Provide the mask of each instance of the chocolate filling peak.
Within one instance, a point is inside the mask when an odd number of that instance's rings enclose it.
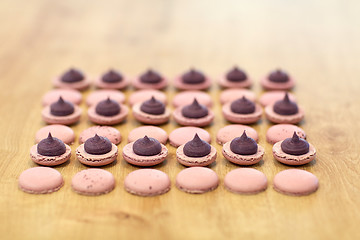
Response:
[[[286,93],[284,97],[284,99],[277,101],[274,105],[273,109],[275,113],[282,115],[293,115],[297,113],[298,113],[298,108],[297,104],[289,99],[288,93]]]
[[[51,133],[49,131],[48,137],[40,141],[37,146],[37,151],[40,155],[47,156],[59,156],[65,153],[66,151],[66,147],[65,145],[60,139],[52,137]]]
[[[193,139],[185,144],[183,150],[184,154],[189,157],[203,157],[211,153],[211,148],[210,144],[203,140],[199,138],[198,134],[196,133]]]
[[[247,136],[245,131],[244,131],[241,137],[238,137],[232,140],[230,144],[230,147],[231,151],[237,154],[242,155],[251,155],[257,153],[258,147],[258,146],[255,140]]]
[[[71,83],[82,81],[84,79],[84,75],[78,70],[72,68],[66,72],[61,76],[61,80],[62,82]]]
[[[142,156],[153,156],[158,154],[161,153],[162,149],[162,147],[159,141],[153,138],[149,138],[146,134],[145,137],[139,139],[134,142],[133,146],[133,150],[135,154]]]
[[[52,103],[50,106],[50,111],[52,115],[57,116],[66,116],[71,114],[74,113],[75,109],[74,106],[71,102],[66,101],[65,102],[61,96],[60,96],[57,102]]]
[[[271,82],[280,83],[288,82],[289,81],[289,77],[287,73],[279,69],[278,69],[275,71],[271,72],[269,76],[268,77],[268,78]]]
[[[305,140],[301,138],[297,135],[295,131],[294,132],[293,136],[294,137],[285,139],[281,144],[281,147],[282,151],[288,154],[292,155],[296,155],[296,156],[305,154],[309,152],[309,143]]]
[[[140,109],[142,111],[149,114],[154,115],[160,115],[164,113],[165,111],[165,105],[161,102],[157,100],[156,100],[154,96],[152,96],[151,99],[146,101],[141,104]]]
[[[109,97],[105,100],[101,101],[97,104],[95,109],[96,113],[100,115],[109,117],[112,116],[119,114],[121,110],[119,103],[115,102],[117,101],[111,100]]]
[[[255,112],[255,105],[252,101],[248,100],[244,95],[243,97],[232,102],[230,106],[232,112],[239,114],[250,114]]]
[[[228,81],[233,82],[241,82],[246,80],[247,78],[247,77],[246,73],[237,67],[235,66],[234,68],[227,73],[226,78]]]
[[[123,79],[122,75],[118,72],[113,70],[110,70],[102,76],[102,81],[108,83],[117,83],[122,81]]]
[[[191,69],[191,70],[182,75],[182,81],[187,84],[199,84],[204,82],[205,81],[205,77],[204,74],[199,71],[195,70],[196,69]]]
[[[100,155],[105,154],[111,151],[112,149],[112,143],[106,137],[98,136],[96,133],[95,136],[86,140],[84,144],[84,148],[87,153],[95,155]]]
[[[192,103],[192,104],[184,106],[182,109],[182,115],[188,118],[191,118],[196,119],[204,117],[208,115],[208,110],[206,106],[199,104],[196,98],[194,98],[194,100]]]
[[[158,73],[156,72],[151,69],[150,69],[142,75],[140,77],[140,81],[144,83],[151,84],[153,84],[158,83],[162,81],[162,76]]]

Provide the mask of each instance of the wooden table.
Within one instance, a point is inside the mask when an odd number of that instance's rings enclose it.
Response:
[[[360,205],[359,131],[360,81],[360,60],[359,1],[353,1],[219,1],[215,2],[203,1],[52,1],[39,0],[25,1],[2,0],[0,4],[0,90],[0,130],[1,134],[0,155],[0,239],[359,239]],[[168,173],[172,181],[172,191],[162,196],[146,198],[131,195],[124,190],[123,182],[126,175],[137,168],[128,164],[120,157],[117,163],[103,168],[115,174],[117,188],[109,194],[97,197],[80,196],[72,191],[70,186],[72,175],[85,168],[72,156],[70,163],[57,167],[65,179],[65,186],[56,193],[45,195],[33,195],[24,193],[17,188],[17,178],[23,170],[36,166],[29,158],[29,149],[34,143],[35,132],[44,125],[41,119],[41,96],[52,88],[51,79],[71,66],[77,67],[94,77],[113,66],[132,77],[150,67],[156,69],[171,78],[193,66],[202,70],[215,79],[235,64],[242,66],[255,81],[254,91],[260,96],[259,79],[277,66],[287,70],[299,81],[294,92],[306,112],[306,118],[301,127],[308,133],[308,139],[318,150],[317,161],[298,168],[312,172],[319,178],[320,188],[316,193],[305,197],[290,197],[275,192],[272,187],[272,180],[275,174],[290,167],[278,163],[272,158],[271,147],[264,138],[270,124],[265,120],[253,127],[260,133],[260,144],[266,148],[265,160],[253,167],[265,173],[269,180],[269,187],[265,192],[250,196],[236,195],[225,190],[223,184],[224,175],[237,167],[224,159],[220,153],[222,147],[215,142],[216,131],[227,124],[220,113],[218,98],[220,90],[215,83],[210,92],[216,103],[214,110],[217,114],[214,124],[207,128],[219,153],[216,164],[211,167],[220,177],[221,183],[217,190],[201,195],[192,195],[181,192],[174,185],[176,174],[184,168],[175,161],[175,149],[168,144],[170,154],[166,162],[156,168]],[[126,124],[116,126],[125,140],[119,146],[120,152],[125,143],[129,131],[140,124],[130,116]],[[73,127],[77,135],[91,125],[84,114],[81,122]],[[169,133],[178,126],[172,121],[162,127]],[[176,91],[172,87],[167,92],[170,100]],[[77,141],[72,147],[73,151],[78,145]],[[128,89],[127,96],[134,90]]]

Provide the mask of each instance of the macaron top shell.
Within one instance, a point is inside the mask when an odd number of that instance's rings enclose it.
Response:
[[[138,140],[136,139],[142,138],[146,135],[149,137],[157,139],[157,140],[163,144],[166,144],[168,137],[166,131],[159,127],[153,126],[141,126],[130,131],[128,135],[128,142],[132,142]]]
[[[297,126],[292,124],[276,124],[269,128],[266,133],[266,138],[269,143],[274,144],[277,142],[284,140],[293,136],[294,130],[300,138],[306,139],[306,134],[304,130]]]
[[[268,182],[266,176],[261,172],[255,169],[251,168],[238,168],[231,171],[225,176],[224,181],[225,187],[230,191],[235,193],[248,194],[252,194],[260,192],[267,188]]]
[[[113,175],[109,172],[105,170],[96,168],[89,169],[83,170],[79,172],[73,177],[72,182],[72,187],[74,191],[80,194],[87,195],[99,195],[107,193],[113,190],[115,186],[115,180]]]
[[[132,93],[129,98],[129,103],[131,107],[137,103],[141,103],[149,99],[154,96],[156,99],[162,102],[166,105],[167,101],[167,98],[164,92],[158,90],[150,89],[146,89],[142,90],[138,90]]]
[[[86,99],[86,102],[87,106],[93,106],[100,102],[109,98],[114,101],[115,101],[120,104],[125,102],[125,95],[121,92],[117,90],[105,89],[101,89],[103,90],[97,90],[90,93]]]
[[[50,105],[55,102],[58,101],[59,97],[61,97],[66,101],[72,102],[74,104],[78,105],[80,104],[82,100],[82,96],[80,92],[76,90],[72,89],[55,89],[47,92],[43,97],[42,101],[42,105],[45,106]]]
[[[184,144],[193,139],[194,135],[198,134],[201,139],[209,143],[211,143],[211,137],[209,133],[205,130],[201,128],[197,127],[181,127],[172,131],[169,136],[169,140],[171,145],[177,147]]]
[[[245,125],[239,124],[232,124],[224,127],[219,130],[217,134],[216,140],[219,144],[223,144],[237,137],[242,135],[245,130],[246,134],[250,137],[256,141],[258,141],[259,137],[257,131],[253,128]]]
[[[108,138],[112,143],[117,145],[118,144],[121,142],[122,138],[120,132],[115,128],[108,126],[95,126],[88,128],[81,132],[79,138],[79,143],[81,144],[85,142],[88,139],[92,137],[96,134],[100,136]]]
[[[190,193],[204,193],[213,190],[217,187],[219,183],[219,179],[217,175],[214,171],[209,168],[205,167],[191,167],[183,170],[177,175],[176,180],[176,186],[181,190]]]
[[[40,141],[48,136],[49,132],[53,135],[52,136],[57,138],[61,140],[65,143],[67,144],[71,144],[74,142],[75,138],[75,134],[73,130],[69,127],[64,125],[56,124],[51,124],[53,125],[48,125],[43,127],[36,132],[35,139],[36,143],[40,142]]]
[[[202,91],[184,91],[175,95],[175,96],[173,99],[172,103],[175,108],[181,106],[183,106],[191,104],[194,100],[196,98],[200,104],[204,105],[208,107],[212,107],[213,103],[212,99],[211,99],[210,95]]]

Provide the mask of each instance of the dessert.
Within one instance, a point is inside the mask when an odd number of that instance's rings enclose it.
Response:
[[[106,99],[109,98],[115,101],[120,104],[123,104],[125,101],[125,95],[121,92],[117,90],[109,89],[103,89],[101,90],[97,90],[90,93],[87,98],[86,101],[87,106],[93,106]]]
[[[232,102],[244,96],[249,100],[255,102],[256,98],[256,97],[255,93],[247,89],[238,89],[234,88],[236,89],[227,89],[222,91],[220,95],[220,103],[223,105],[228,102]]]
[[[213,103],[212,99],[211,99],[210,95],[202,91],[184,91],[175,95],[173,99],[172,103],[175,108],[191,104],[194,100],[196,98],[199,103],[208,107],[212,107]]]
[[[243,97],[232,102],[229,102],[223,105],[222,110],[225,119],[233,123],[239,123],[246,124],[255,123],[259,120],[261,119],[262,114],[262,110],[261,106],[249,100],[244,96]]]
[[[126,118],[128,114],[128,107],[117,102],[109,98],[105,100],[101,101],[97,104],[95,106],[91,106],[88,110],[88,116],[90,121],[96,124],[105,125],[114,125],[123,122]]]
[[[113,175],[109,172],[105,170],[96,168],[89,169],[83,170],[77,173],[72,179],[71,188],[77,193],[84,195],[93,196],[105,194],[111,192],[115,187],[115,179]]]
[[[175,78],[174,82],[174,86],[178,89],[183,90],[204,90],[208,89],[211,85],[211,80],[201,72],[197,70],[193,69],[189,69],[191,70],[187,72],[182,75],[182,76]]]
[[[173,115],[173,116],[175,120],[178,124],[186,126],[190,126],[203,127],[208,125],[211,124],[214,118],[214,114],[212,110],[208,109],[206,106],[199,104],[196,98],[195,98],[193,102],[189,105],[181,106],[174,110]]]
[[[102,76],[95,80],[95,85],[97,88],[108,89],[122,89],[126,88],[129,84],[129,79],[125,77],[119,72],[112,69],[110,69],[110,70],[102,75]]]
[[[239,136],[245,131],[246,131],[246,134],[257,142],[258,142],[259,137],[257,131],[253,128],[245,125],[237,124],[232,124],[224,127],[219,130],[216,137],[216,142],[222,145],[227,142],[230,141]]]
[[[167,79],[166,79],[157,72],[151,69],[148,70],[133,81],[133,86],[137,89],[157,89],[155,90],[164,89],[166,86],[167,88]]]
[[[74,104],[78,105],[80,104],[82,100],[82,96],[80,92],[76,90],[72,89],[53,89],[55,90],[51,90],[44,95],[42,99],[42,105],[45,106],[51,105],[53,103],[57,101],[61,97],[66,101],[68,101]]]
[[[137,103],[134,105],[132,110],[134,118],[140,122],[148,124],[157,125],[163,124],[169,121],[170,117],[170,109],[166,108],[166,107],[162,102],[158,100],[153,96],[149,99],[141,103]]]
[[[57,124],[70,125],[75,123],[79,121],[81,116],[82,111],[81,108],[74,104],[70,102],[66,101],[63,100],[62,97],[59,97],[58,101],[53,103],[49,106],[44,107],[42,111],[42,117],[45,122],[49,124]]]
[[[219,183],[219,179],[217,175],[214,171],[209,168],[203,167],[191,167],[181,170],[183,171],[179,172],[176,178],[176,185],[179,190],[189,193],[195,194],[199,194],[211,191],[217,188]]]
[[[231,171],[225,176],[224,181],[225,188],[230,191],[235,193],[244,194],[255,194],[266,190],[268,183],[266,176],[261,172],[255,169],[249,168],[238,168]]]
[[[306,135],[303,129],[295,125],[289,124],[276,124],[269,128],[266,133],[266,139],[270,144],[274,144],[279,141],[292,137],[292,136],[295,131],[297,135],[301,138],[306,139]]]
[[[186,143],[192,140],[196,133],[203,140],[209,143],[211,143],[211,137],[209,133],[205,130],[201,128],[197,127],[181,127],[174,130],[170,133],[169,138],[170,143],[172,146],[177,147]]]
[[[278,101],[283,99],[286,92],[288,93],[288,96],[291,101],[296,102],[296,98],[295,97],[292,93],[285,91],[268,91],[261,95],[261,96],[259,99],[259,103],[264,107],[273,104]]]
[[[110,140],[113,144],[117,145],[121,142],[122,138],[120,132],[115,128],[108,126],[95,126],[88,128],[81,132],[79,138],[79,143],[81,144],[85,142],[88,139],[92,137],[96,134],[100,136],[105,137]]]
[[[269,74],[268,76],[263,78],[260,83],[261,83],[262,87],[267,90],[288,90],[292,89],[295,85],[295,80],[291,77],[285,72],[280,69],[277,69]]]
[[[130,131],[128,135],[128,141],[129,143],[137,140],[137,139],[145,137],[146,134],[149,138],[153,138],[159,141],[161,143],[165,145],[168,139],[168,135],[166,132],[166,131],[159,127],[153,126],[141,126]]]
[[[166,105],[167,103],[167,99],[166,95],[162,91],[151,89],[145,89],[143,90],[138,90],[132,93],[129,98],[129,105],[132,106],[136,104],[137,103],[141,103],[145,101],[150,99],[151,97],[155,97],[156,99],[160,101]]]
[[[81,91],[86,89],[90,86],[90,82],[81,71],[77,70],[78,69],[71,68],[62,75],[59,77],[54,78],[53,83],[55,87],[60,88],[69,88],[79,90]]]
[[[69,127],[64,125],[55,124],[51,124],[53,125],[48,125],[43,127],[36,132],[35,138],[35,142],[38,143],[45,138],[47,138],[49,133],[51,132],[51,135],[56,138],[60,139],[62,141],[66,144],[70,144],[74,143],[75,139],[75,135],[74,131]]]
[[[234,68],[229,71],[223,76],[220,78],[219,83],[221,87],[226,88],[246,88],[251,87],[252,83],[252,81],[242,69],[239,69],[236,65]]]

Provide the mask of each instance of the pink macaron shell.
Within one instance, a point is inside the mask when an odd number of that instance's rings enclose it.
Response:
[[[245,89],[242,89],[236,88],[234,89],[227,89],[221,92],[220,97],[220,102],[222,105],[228,102],[232,102],[244,96],[249,100],[255,102],[256,98],[256,97],[255,93],[249,90]]]
[[[259,138],[259,136],[256,130],[252,127],[240,124],[232,124],[224,127],[219,130],[217,134],[216,139],[217,143],[218,143],[222,145],[227,142],[232,140],[237,137],[239,137],[243,134],[244,130],[248,136],[252,138],[256,141],[258,142]]]
[[[60,77],[57,77],[53,79],[53,83],[54,87],[58,88],[69,89],[75,89],[81,91],[88,89],[91,83],[91,81],[87,78],[86,77],[82,80],[78,82],[70,83],[65,82],[61,81]]]
[[[176,122],[181,125],[186,126],[204,127],[210,125],[212,122],[215,116],[213,111],[210,109],[208,109],[208,115],[205,116],[201,118],[190,118],[183,116],[182,112],[182,108],[185,106],[180,106],[173,111],[173,117]]]
[[[247,155],[242,155],[232,152],[231,148],[230,147],[231,141],[224,143],[222,150],[222,153],[225,158],[231,162],[235,164],[242,165],[253,165],[261,161],[263,158],[265,151],[263,147],[259,145],[258,144],[258,149],[256,153],[255,154]]]
[[[227,102],[229,103],[224,104],[222,108],[222,112],[225,119],[230,122],[234,123],[247,124],[255,123],[259,121],[261,119],[263,111],[261,106],[259,104],[255,104],[255,109],[254,113],[246,114],[240,114],[236,113],[231,110],[231,106],[232,102]]]
[[[296,98],[295,97],[292,93],[285,91],[268,91],[261,95],[261,97],[259,98],[259,102],[263,107],[267,107],[265,106],[273,104],[276,102],[280,100],[284,99],[285,93],[288,93],[289,99],[296,102]]]
[[[136,103],[132,108],[132,112],[135,119],[142,123],[156,125],[160,125],[168,122],[170,118],[171,114],[171,112],[169,108],[165,108],[165,112],[162,114],[157,115],[151,114],[146,113],[141,110],[141,107],[142,103]]]
[[[135,78],[132,83],[133,86],[137,89],[153,89],[158,90],[166,88],[168,84],[168,80],[165,78],[164,78],[158,83],[147,83],[141,82],[140,78]]]
[[[84,148],[84,144],[81,144],[76,150],[76,156],[79,161],[84,164],[90,166],[104,166],[113,162],[117,159],[118,153],[118,149],[116,145],[112,143],[112,148],[110,152],[104,154],[98,155],[90,154],[86,152]]]
[[[126,78],[128,77],[123,77],[123,78],[120,82],[110,83],[104,82],[101,77],[98,77],[94,82],[94,83],[97,88],[106,89],[123,89],[127,87],[130,83],[130,79]]]
[[[112,143],[117,145],[118,144],[121,142],[122,138],[120,132],[115,128],[108,126],[94,126],[89,128],[88,128],[81,132],[79,136],[79,143],[81,144],[85,142],[88,139],[95,136],[95,134],[99,135],[100,136],[108,138]]]
[[[143,156],[136,154],[133,150],[133,146],[134,142],[128,143],[130,144],[125,145],[122,151],[122,153],[124,160],[131,164],[138,166],[153,166],[161,163],[165,160],[168,155],[168,150],[165,145],[161,144],[161,152],[158,154],[151,156]]]
[[[142,196],[154,196],[163,194],[169,191],[171,187],[171,183],[169,178],[167,174],[161,171],[154,169],[139,169],[129,173],[125,179],[124,183],[126,191],[132,194]]]
[[[152,97],[155,97],[158,101],[163,102],[166,106],[167,102],[167,98],[164,92],[158,90],[152,89],[145,89],[143,90],[138,90],[132,93],[130,96],[128,101],[130,106],[132,106],[136,104],[137,103],[141,103],[148,100]]]
[[[298,113],[290,115],[281,115],[273,111],[274,104],[272,104],[265,107],[265,113],[266,117],[270,122],[282,124],[296,124],[300,122],[301,122],[304,117],[304,110],[300,107],[298,107]]]
[[[124,103],[125,101],[125,95],[121,92],[117,90],[109,89],[100,89],[102,90],[97,90],[90,93],[87,98],[86,101],[87,106],[93,106],[100,102],[101,101],[105,100],[108,98],[117,102],[120,104]]]
[[[19,177],[19,188],[25,192],[35,194],[42,194],[51,193],[57,191],[62,187],[64,183],[63,178],[60,173],[60,172],[52,168],[48,167],[34,167],[23,171]]]
[[[47,138],[49,133],[51,133],[53,137],[57,138],[61,140],[66,144],[70,144],[74,143],[75,139],[75,134],[73,130],[69,127],[64,125],[55,124],[49,125],[43,127],[36,132],[35,139],[36,144],[45,138]]]
[[[319,186],[319,182],[317,177],[313,174],[307,171],[298,169],[288,169],[280,172],[274,177],[273,181],[274,189],[279,192],[284,194],[296,196],[301,196],[308,195],[316,191]]]
[[[96,168],[89,169],[83,170],[77,173],[72,179],[71,185],[73,190],[78,193],[84,195],[94,196],[108,193],[112,191],[115,187],[115,179],[113,175],[109,172],[105,170]]]
[[[269,128],[266,133],[266,140],[271,144],[275,144],[275,143],[292,137],[294,132],[300,137],[304,139],[306,139],[306,134],[304,130],[297,126],[292,124],[276,124]]]
[[[169,138],[170,143],[172,146],[177,147],[186,143],[194,138],[195,134],[198,134],[201,139],[209,143],[211,143],[211,137],[209,133],[205,130],[201,128],[197,127],[181,127],[174,130],[170,133]]]
[[[224,181],[225,188],[232,192],[242,194],[255,194],[266,190],[268,183],[266,176],[261,172],[255,169],[251,168],[238,168],[231,171],[225,176]]]
[[[252,79],[248,78],[243,81],[239,82],[233,82],[229,81],[226,77],[226,75],[219,77],[219,85],[224,88],[249,88],[251,87],[253,83]]]
[[[212,107],[213,103],[213,102],[210,95],[205,92],[199,91],[184,91],[175,95],[172,101],[173,106],[176,108],[182,106],[189,105],[194,101],[195,97],[199,103],[208,107]]]
[[[159,127],[153,126],[141,126],[130,131],[128,135],[128,141],[129,143],[135,141],[140,138],[143,138],[145,135],[149,137],[157,139],[160,143],[165,144],[166,144],[167,140],[168,140],[168,136],[166,132],[166,131]]]
[[[211,191],[217,188],[219,184],[219,178],[215,172],[209,168],[203,167],[192,167],[181,170],[183,171],[179,172],[176,178],[176,184],[177,188],[183,191],[188,193],[199,194]]]
[[[40,165],[47,166],[56,166],[61,164],[69,160],[71,156],[71,148],[67,145],[65,145],[66,149],[65,153],[61,154],[63,155],[55,156],[45,156],[38,153],[37,148],[37,144],[35,145],[33,145],[30,150],[30,156],[32,160],[36,163]]]
[[[267,90],[288,90],[292,89],[295,85],[295,80],[291,77],[289,77],[289,81],[281,83],[272,82],[267,78],[269,77],[263,77],[265,78],[261,79],[260,83],[263,88]]]
[[[54,124],[71,125],[78,122],[80,120],[82,112],[82,109],[76,105],[74,105],[74,111],[72,114],[65,116],[58,116],[52,115],[50,110],[50,106],[46,106],[42,111],[42,117],[45,122],[49,124]]]
[[[95,105],[91,106],[88,110],[88,117],[90,121],[96,124],[103,125],[115,125],[120,123],[124,121],[127,117],[129,110],[127,106],[125,105],[120,104],[120,109],[121,109],[119,113],[113,116],[103,116],[96,113],[96,107]]]
[[[211,87],[212,82],[210,78],[206,77],[205,76],[205,81],[201,83],[197,84],[188,84],[183,82],[181,76],[179,76],[174,79],[173,83],[176,88],[180,90],[205,90]]]
[[[82,100],[82,96],[80,92],[76,90],[72,89],[55,89],[47,92],[43,97],[42,101],[42,105],[45,106],[50,105],[55,102],[58,101],[59,97],[61,97],[66,101],[68,101],[74,104],[78,105],[80,104]]]
[[[283,140],[274,144],[272,150],[274,158],[278,161],[284,164],[289,165],[297,166],[306,164],[314,160],[316,156],[316,151],[315,147],[311,144],[309,142],[309,152],[305,154],[299,155],[291,155],[286,153],[282,150],[281,145],[284,140]]]
[[[178,162],[185,166],[192,167],[199,166],[204,167],[202,166],[207,166],[211,164],[216,161],[217,156],[217,152],[215,147],[211,146],[211,150],[209,154],[202,157],[192,157],[186,156],[183,150],[185,145],[184,143],[183,145],[179,146],[176,151],[176,158]]]

